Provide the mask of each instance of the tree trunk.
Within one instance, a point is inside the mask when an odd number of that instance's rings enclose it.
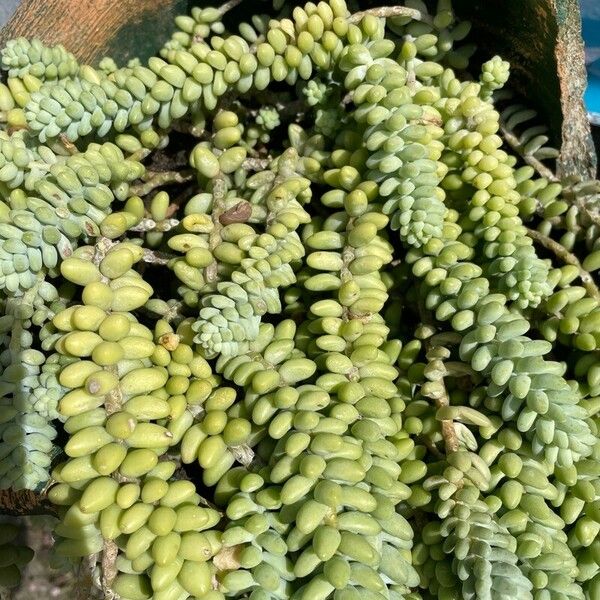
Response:
[[[11,516],[42,515],[56,516],[56,507],[54,507],[43,493],[38,493],[28,490],[20,490],[6,489],[0,491],[0,514]]]
[[[9,39],[20,36],[30,37],[35,36],[48,45],[61,43],[81,61],[91,63],[106,55],[112,55],[119,63],[135,56],[146,58],[156,53],[172,34],[174,17],[188,12],[188,0],[22,0],[13,16],[0,33],[0,47]]]
[[[587,179],[596,177],[596,157],[589,124],[582,97],[587,83],[579,4],[578,0],[454,0],[459,16],[473,22],[473,34],[478,47],[478,56],[481,63],[497,53],[511,63],[511,78],[507,86],[519,92],[532,107],[540,113],[540,122],[550,127],[554,146],[562,149],[557,164],[557,173],[560,177],[573,176]]]

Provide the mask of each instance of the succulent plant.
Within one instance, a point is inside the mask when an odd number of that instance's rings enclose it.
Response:
[[[229,32],[232,3],[177,17],[175,33],[155,57],[120,67],[106,56],[97,69],[80,63],[65,49],[22,39],[10,41],[0,55],[8,84],[0,86],[0,363],[0,489],[44,491],[57,510],[54,551],[65,567],[86,564],[105,598],[173,600],[427,600],[595,600],[600,593],[600,445],[598,441],[600,382],[600,296],[595,274],[600,267],[595,182],[560,182],[543,161],[555,157],[543,128],[501,89],[509,79],[509,64],[494,56],[469,78],[462,78],[474,50],[468,41],[469,23],[457,20],[448,0],[440,0],[432,13],[421,1],[351,13],[342,0],[300,6],[278,3],[273,19],[260,14]],[[0,586],[13,587],[31,552],[17,545],[17,528],[1,523]]]

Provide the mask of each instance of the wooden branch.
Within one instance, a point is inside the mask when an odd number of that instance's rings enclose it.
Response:
[[[243,444],[238,446],[234,446],[230,448],[236,460],[237,461],[246,467],[252,465],[255,455],[254,451],[247,444]]]
[[[501,122],[500,132],[503,138],[510,147],[515,152],[542,177],[551,182],[563,183],[563,198],[576,207],[593,224],[600,226],[600,217],[596,214],[587,206],[583,195],[578,193],[574,186],[570,186],[560,180],[560,178],[547,166],[533,155],[525,153],[517,135],[512,132]],[[596,197],[593,193],[589,196]]]
[[[144,248],[144,253],[142,258],[143,262],[150,264],[167,265],[175,256],[158,251]]]
[[[62,44],[82,62],[92,62],[118,47],[124,56],[117,57],[122,60],[139,50],[138,41],[148,49],[148,55],[155,53],[171,33],[173,16],[181,12],[186,12],[186,2],[179,0],[105,0],[22,0],[15,13],[0,33],[0,47],[9,39],[20,36],[30,37],[34,35],[47,45]],[[136,24],[139,32],[133,31]]]
[[[94,578],[94,572],[98,559],[98,554],[94,554],[82,558],[77,571],[77,600],[90,600],[97,597],[96,591],[100,587],[95,585]]]
[[[219,12],[222,16],[228,12],[240,4],[243,0],[229,0],[219,7]]]
[[[503,138],[510,147],[515,152],[542,177],[553,183],[561,183],[560,178],[547,166],[533,155],[525,153],[517,135],[512,132],[503,124],[501,124],[500,131]],[[572,186],[563,183],[563,198],[571,204],[576,206],[579,211],[593,224],[600,226],[600,216],[591,211],[584,199],[585,195],[579,194],[577,190]],[[593,193],[589,196],[596,197]],[[542,212],[540,207],[539,211]]]
[[[441,422],[442,435],[444,440],[446,453],[447,455],[458,451],[460,447],[457,434],[452,420],[444,419]],[[437,389],[435,394],[432,393],[430,397],[434,400],[435,404],[438,409],[450,405],[449,399],[443,376],[439,377],[441,378],[429,382],[437,384]],[[425,308],[423,300],[421,298],[418,303],[419,313],[423,324],[432,328],[434,327],[429,311]],[[428,354],[438,347],[432,344],[431,339],[432,335],[424,340],[426,349]]]
[[[515,152],[542,177],[547,179],[552,182],[559,182],[558,177],[553,173],[551,169],[533,155],[525,153],[517,135],[510,130],[502,123],[500,130],[503,138],[511,148]]]
[[[176,171],[163,171],[157,172],[151,171],[147,171],[143,178],[144,180],[142,183],[130,186],[130,195],[145,196],[158,187],[166,185],[176,184],[189,182],[193,179],[193,175],[191,171],[187,170],[182,172]]]
[[[457,452],[460,448],[453,420],[441,420],[442,435],[445,442],[446,454]],[[443,396],[435,400],[437,408],[444,406],[449,406],[448,396],[444,385],[444,392]]]
[[[56,507],[49,501],[44,493],[38,493],[28,490],[15,490],[10,488],[8,489],[0,490],[0,513],[9,516],[21,516],[44,515],[57,516]]]
[[[242,168],[246,170],[260,171],[268,168],[272,161],[272,158],[246,158],[242,164]]]
[[[370,15],[380,18],[401,17],[405,17],[430,24],[434,24],[431,16],[416,9],[409,8],[404,6],[384,6],[353,13],[348,19],[349,22],[355,24],[360,22],[365,16]]]
[[[214,178],[212,187],[213,203],[211,216],[213,223],[213,228],[209,235],[208,245],[211,252],[222,242],[221,233],[223,226],[220,219],[225,210],[225,199],[228,189],[226,177],[221,173]],[[218,263],[215,261],[203,269],[206,282],[211,283],[217,281],[217,271]]]
[[[575,189],[575,186],[565,186],[563,190],[563,198],[571,204],[576,206],[580,212],[584,213],[589,222],[597,226],[600,226],[600,216],[595,212],[589,208],[586,202],[586,197],[594,201],[598,195],[594,193],[586,194],[582,194]]]
[[[163,221],[157,222],[150,218],[143,218],[138,224],[130,228],[129,231],[138,232],[150,232],[148,231],[166,232],[178,226],[180,222],[178,219],[168,218]]]
[[[105,600],[113,600],[116,596],[111,587],[118,573],[118,569],[116,565],[119,550],[117,544],[112,540],[104,540],[102,553],[101,554],[101,567],[102,571],[101,576],[101,584],[102,590]]]
[[[545,248],[553,253],[563,262],[577,267],[583,286],[591,297],[595,298],[600,300],[600,292],[591,274],[584,269],[577,257],[558,242],[536,230],[528,228],[527,233],[533,240],[539,243]]]

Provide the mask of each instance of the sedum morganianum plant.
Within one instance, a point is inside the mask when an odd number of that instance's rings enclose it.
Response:
[[[0,85],[0,489],[40,492],[56,507],[54,565],[78,573],[85,597],[169,600],[597,600],[600,596],[600,293],[594,273],[600,266],[595,182],[559,182],[546,162],[555,156],[543,127],[529,123],[533,115],[504,93],[510,66],[497,56],[478,66],[470,64],[469,23],[457,19],[448,0],[440,0],[431,12],[420,0],[370,10],[332,0],[300,5],[283,1],[246,21],[236,1],[176,18],[176,30],[157,56],[120,66],[108,56],[96,68],[82,64],[62,46],[47,47],[36,40],[12,39],[0,53],[6,83]],[[0,587],[13,588],[31,553],[20,544],[15,523],[1,523]]]

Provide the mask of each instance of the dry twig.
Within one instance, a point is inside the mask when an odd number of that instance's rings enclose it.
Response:
[[[527,233],[532,239],[539,243],[545,248],[549,250],[565,263],[577,267],[581,281],[588,294],[594,298],[600,299],[600,292],[591,274],[585,270],[577,257],[558,242],[536,230],[528,228]]]

